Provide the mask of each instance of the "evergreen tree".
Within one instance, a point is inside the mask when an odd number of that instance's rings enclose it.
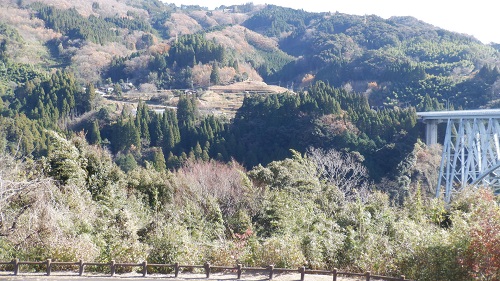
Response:
[[[201,157],[202,160],[205,161],[205,162],[210,160],[210,156],[209,155],[208,150],[204,149]]]
[[[189,128],[193,128],[198,114],[196,105],[196,101],[194,96],[181,95],[178,102],[177,107],[177,119],[179,126],[179,128],[184,129]]]
[[[128,172],[135,169],[138,165],[137,162],[134,157],[131,153],[127,153],[125,154],[119,153],[116,157],[115,163],[125,172]]]
[[[153,113],[151,122],[149,126],[150,135],[151,141],[151,145],[154,146],[161,146],[163,141],[163,133],[161,128],[160,115],[158,114],[154,114]]]
[[[7,41],[5,39],[1,39],[3,40],[0,40],[0,61],[7,61],[8,57],[6,52],[7,50]]]
[[[48,162],[50,166],[49,175],[65,184],[71,181],[80,182],[86,177],[86,173],[82,167],[84,162],[81,157],[79,150],[69,141],[64,138],[60,135],[53,131],[49,131],[49,133],[51,144],[48,155]]]
[[[94,144],[100,144],[102,141],[99,127],[98,120],[96,120],[92,123],[92,127],[89,134],[89,143]]]
[[[198,143],[200,142],[197,142],[195,147],[194,148],[193,153],[194,151],[194,155],[196,159],[201,159],[202,157],[203,151],[200,144]]]
[[[179,97],[177,109],[177,118],[179,137],[179,142],[180,146],[186,150],[191,149],[195,144],[197,136],[196,122],[198,117],[198,112],[194,95],[189,96],[183,95]],[[173,138],[174,136],[174,141],[177,140],[176,135],[175,128],[172,128]]]
[[[167,166],[165,159],[165,157],[161,148],[155,148],[154,150],[153,161],[153,165],[157,171],[161,172],[166,170]]]
[[[149,128],[149,125],[151,122],[149,114],[149,110],[147,106],[144,102],[140,101],[139,102],[137,108],[135,122],[135,124],[140,133],[140,136],[142,140],[143,140],[145,144],[149,145],[149,144],[151,140]]]
[[[168,168],[171,169],[176,169],[180,168],[181,165],[180,164],[179,157],[175,156],[171,151],[170,153],[166,163]]]
[[[164,144],[163,146],[166,151],[172,151],[175,147],[175,137],[172,128],[169,125],[167,133],[165,135],[164,140]]]
[[[218,66],[216,62],[215,61],[212,65],[212,68],[210,76],[210,83],[214,85],[220,84],[220,79],[219,70]]]
[[[127,123],[125,125],[125,131],[123,136],[126,141],[126,146],[127,148],[133,146],[137,147],[135,148],[140,148],[141,141],[140,136],[140,132],[136,126],[135,125],[132,119],[129,119]]]
[[[84,94],[80,95],[80,99],[76,101],[80,106],[79,110],[82,113],[93,110],[94,108],[94,101],[96,97],[96,94],[95,89],[93,84],[90,83],[86,86]]]

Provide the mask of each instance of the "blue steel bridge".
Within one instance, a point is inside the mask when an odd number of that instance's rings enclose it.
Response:
[[[483,186],[492,188],[496,193],[500,193],[500,146],[499,142],[500,128],[499,122],[500,118],[500,109],[445,111],[427,112],[418,112],[417,115],[422,122],[426,124],[426,144],[431,145],[438,142],[438,124],[446,122],[446,130],[443,142],[443,148],[438,181],[436,189],[436,196],[444,196],[444,200],[449,203],[453,196],[465,188]]]

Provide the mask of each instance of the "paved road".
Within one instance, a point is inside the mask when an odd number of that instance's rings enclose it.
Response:
[[[47,276],[42,273],[38,273],[34,274],[28,273],[23,274],[21,273],[17,276],[3,272],[0,272],[0,281],[15,281],[26,280],[33,281],[37,280],[44,281],[50,280],[87,281],[111,281],[115,280],[130,281],[150,281],[154,280],[157,281],[161,280],[172,281],[213,281],[236,280],[236,274],[224,274],[216,273],[212,274],[208,280],[204,274],[181,273],[177,279],[172,275],[149,275],[143,278],[141,274],[132,273],[122,274],[116,274],[113,278],[109,275],[95,274],[84,274],[84,276],[80,276],[76,273],[54,273],[50,276]],[[245,274],[242,278],[242,280],[249,281],[263,281],[268,279],[266,275],[259,275]],[[291,278],[281,279],[279,275],[275,280],[287,281],[298,280],[300,279],[300,275],[298,275]]]
[[[142,277],[142,275],[133,273],[121,274],[117,274],[112,277],[109,275],[87,273],[79,277],[77,273],[54,273],[53,272],[51,276],[47,276],[42,273],[21,273],[17,276],[5,274],[0,274],[0,281],[6,280],[13,281],[28,280],[33,281],[37,280],[44,281],[50,280],[87,281],[105,281],[122,280],[133,281],[137,280],[146,281],[155,280],[180,281],[184,281],[188,280],[187,275],[185,277],[187,278],[176,278],[172,275],[149,275],[146,277]],[[193,274],[189,274],[189,281],[203,280],[207,281],[204,275]]]
[[[172,275],[149,275],[146,277],[142,277],[142,275],[133,273],[127,274],[118,274],[113,277],[106,275],[98,275],[86,274],[80,277],[75,273],[54,273],[50,276],[46,276],[42,273],[32,274],[19,274],[18,276],[14,276],[5,272],[0,272],[0,281],[19,281],[23,280],[34,281],[46,281],[50,280],[59,281],[65,280],[72,281],[157,281],[161,280],[170,281],[236,281],[237,275],[229,273],[230,274],[213,273],[208,280],[204,274],[182,273],[177,279]],[[264,274],[248,274],[243,273],[241,281],[269,281],[268,276]],[[274,276],[273,281],[300,281],[300,274],[279,274]],[[305,281],[331,281],[332,276],[324,275],[305,275]],[[337,280],[342,281],[356,281],[362,279],[346,278],[339,277]]]

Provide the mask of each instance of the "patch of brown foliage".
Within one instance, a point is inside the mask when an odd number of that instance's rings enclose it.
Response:
[[[207,39],[215,39],[217,43],[218,43],[228,48],[234,49],[238,52],[249,54],[255,53],[255,47],[259,48],[259,49],[271,51],[272,50],[276,50],[278,46],[277,42],[260,34],[245,28],[245,27],[237,25],[238,26],[234,26],[228,27],[223,30],[214,32],[207,34]]]
[[[201,25],[205,27],[213,27],[218,25],[217,21],[214,19],[208,16],[207,11],[194,11],[188,14],[194,19]]]
[[[32,175],[33,178],[26,178],[22,175],[29,169],[35,170],[40,168],[35,166],[28,167],[34,163],[23,163],[17,162],[9,156],[1,156],[0,157],[0,214],[0,235],[20,250],[38,248],[42,249],[41,252],[54,258],[65,258],[74,259],[78,257],[90,260],[97,258],[98,251],[87,237],[80,237],[73,235],[75,226],[79,223],[86,224],[94,216],[94,206],[89,206],[89,194],[74,186],[57,187],[53,180],[37,175]],[[81,215],[75,220],[76,213]],[[87,214],[87,217],[80,214]]]
[[[287,91],[287,89],[282,87],[267,84],[263,82],[253,81],[246,81],[234,83],[230,85],[222,86],[221,85],[213,86],[210,89],[214,91],[237,92],[246,92],[244,91],[261,92],[282,93]]]
[[[0,17],[1,21],[15,28],[21,37],[25,44],[20,44],[12,48],[8,48],[8,52],[9,56],[22,63],[34,64],[43,62],[41,58],[48,57],[48,52],[44,44],[49,40],[60,36],[62,35],[44,27],[44,21],[31,16],[27,10],[22,10],[15,7],[3,7],[0,10]],[[0,33],[0,39],[2,36]]]
[[[110,63],[112,58],[116,56],[125,56],[130,54],[132,50],[128,50],[124,45],[112,42],[105,45],[100,45],[92,43],[88,43],[76,52],[72,59],[72,66],[79,71],[76,74],[78,78],[88,82],[92,81],[93,82],[99,81],[100,77],[100,72]]]
[[[171,46],[168,43],[162,42],[159,43],[154,45],[150,47],[149,48],[149,52],[152,53],[160,53],[158,54],[168,53],[168,50],[169,52]]]
[[[207,64],[196,64],[192,69],[192,76],[193,84],[197,86],[206,87],[209,85],[210,81],[211,66]]]
[[[191,34],[201,30],[202,26],[194,19],[183,13],[172,13],[170,20],[165,25],[168,29],[170,31],[169,36],[173,37],[184,34]]]
[[[422,144],[417,149],[416,155],[417,159],[415,167],[415,174],[414,176],[418,179],[414,182],[419,182],[423,191],[428,195],[434,195],[437,184],[439,170],[441,158],[442,145],[436,144],[430,146],[426,146]]]
[[[215,20],[221,25],[233,25],[240,24],[246,20],[249,16],[245,14],[239,13],[228,13],[221,11],[211,11],[212,15],[211,17]]]
[[[348,120],[341,117],[341,116],[330,114],[332,115],[325,115],[320,118],[321,123],[322,123],[324,128],[334,135],[338,135],[342,134],[347,131],[349,131],[356,134],[359,134],[359,129],[352,123]]]
[[[262,82],[263,80],[263,79],[258,73],[250,64],[245,62],[246,63],[241,63],[240,62],[238,71],[241,73],[245,73],[248,75],[248,79],[251,81]]]
[[[301,87],[305,88],[309,86],[314,82],[315,76],[312,74],[307,74],[302,78],[301,83]]]
[[[193,67],[192,72],[193,85],[196,86],[206,87],[210,86],[210,75],[212,70],[212,66],[207,64],[203,65],[199,64]],[[235,69],[231,67],[223,67],[219,69],[219,76],[221,84],[227,84],[231,82],[237,73]]]
[[[250,183],[244,172],[244,168],[237,163],[234,162],[227,164],[214,161],[207,162],[189,161],[186,165],[178,171],[177,176],[182,187],[178,192],[201,198],[213,197],[217,198],[221,206],[221,211],[226,215],[231,215],[238,211],[242,204],[246,205],[251,204],[250,198],[254,197],[255,190],[251,188]]]
[[[98,14],[102,16],[126,16],[128,11],[132,11],[141,15],[147,16],[147,12],[144,10],[135,8],[124,1],[110,0],[101,0],[97,1],[93,0],[81,0],[77,1],[71,0],[43,0],[43,3],[47,4],[47,5],[56,7],[59,9],[65,9],[74,8],[82,15],[87,17],[92,14]],[[31,4],[37,2],[41,2],[38,0],[23,0],[23,4],[26,5]],[[94,2],[99,3],[99,9],[95,10],[91,9]]]

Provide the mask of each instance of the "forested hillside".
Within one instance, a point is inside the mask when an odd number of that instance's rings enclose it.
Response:
[[[381,18],[373,15],[357,16],[338,13],[313,13],[276,6],[247,4],[208,9],[197,6],[177,6],[154,0],[107,1],[31,0],[0,0],[0,260],[16,258],[33,260],[138,261],[197,264],[207,261],[220,266],[241,263],[252,267],[274,264],[278,267],[338,268],[426,280],[464,280],[498,278],[497,248],[480,246],[484,241],[496,246],[499,225],[497,197],[488,190],[457,195],[451,206],[434,197],[441,147],[422,144],[422,128],[416,118],[416,111],[496,107],[498,100],[500,56],[494,45],[485,45],[470,36],[450,32],[409,17]],[[283,93],[267,93],[245,89],[238,93],[243,101],[233,116],[200,110],[204,95],[217,87],[257,81],[284,87]]]

